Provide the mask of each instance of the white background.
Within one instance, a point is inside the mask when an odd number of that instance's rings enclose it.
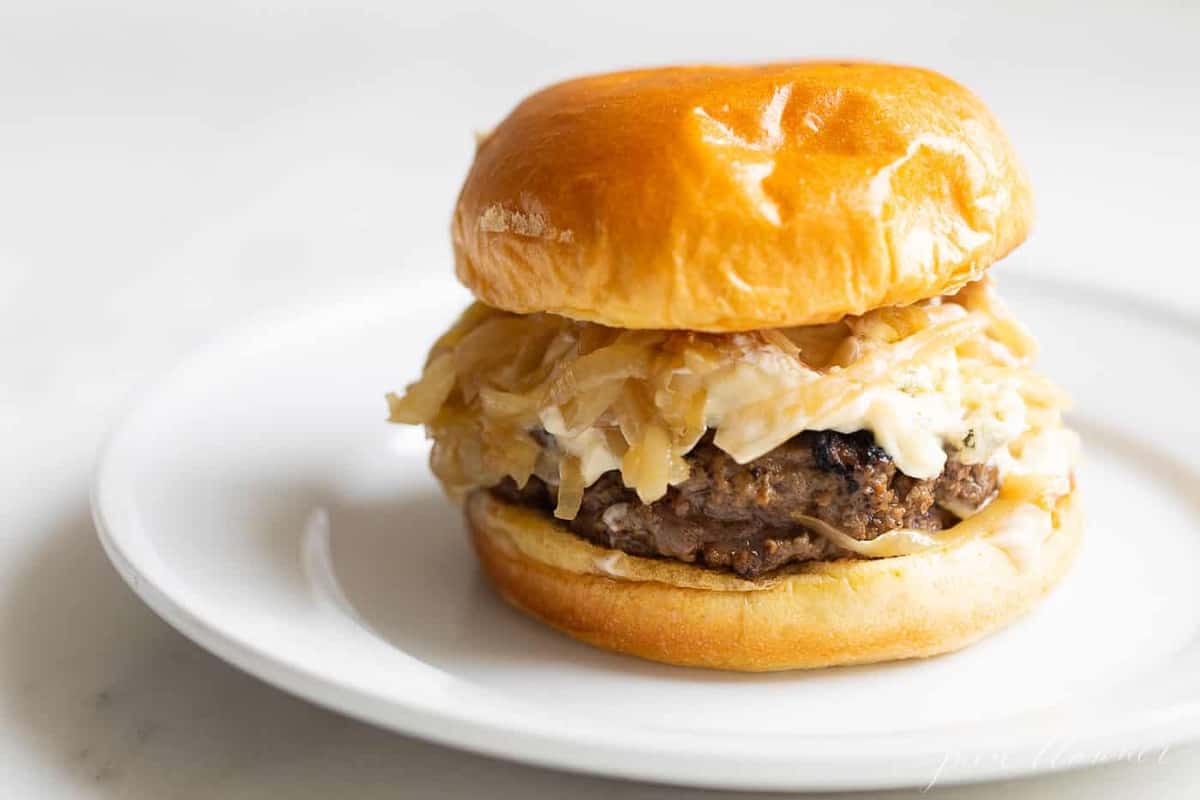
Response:
[[[86,492],[95,449],[135,390],[200,343],[265,311],[388,286],[450,281],[446,226],[458,183],[470,160],[473,130],[491,126],[525,93],[549,81],[586,71],[677,61],[853,56],[918,63],[948,72],[979,91],[1009,129],[1035,180],[1041,217],[1034,238],[1002,267],[1121,288],[1133,302],[1157,302],[1200,317],[1200,259],[1193,245],[1200,211],[1200,7],[1165,2],[1116,4],[1010,3],[1001,9],[943,4],[643,3],[381,3],[370,7],[132,3],[101,7],[0,2],[0,569],[0,795],[18,797],[171,797],[488,796],[675,797],[675,790],[568,776],[495,762],[386,734],[295,701],[225,666],[175,634],[136,601],[102,557],[88,517]],[[961,796],[1191,797],[1200,781],[1200,746],[1144,760],[1011,785],[972,788]]]

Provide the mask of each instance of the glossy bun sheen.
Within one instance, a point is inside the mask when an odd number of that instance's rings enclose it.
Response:
[[[580,78],[546,88],[525,100],[480,143],[451,222],[458,277],[484,303],[518,313],[547,311],[617,327],[731,331],[826,322],[881,306],[905,304],[952,290],[975,278],[1024,239],[1032,223],[1032,193],[1010,143],[983,103],[958,83],[928,70],[871,63],[804,62],[755,66],[693,66],[633,71]]]
[[[603,648],[671,664],[739,671],[767,671],[866,663],[929,656],[957,650],[1005,626],[1033,608],[1057,584],[1072,563],[1082,536],[1082,518],[1074,492],[1059,501],[1053,528],[1033,562],[1022,566],[987,538],[971,538],[939,550],[893,558],[812,562],[752,581],[674,561],[643,558],[593,546],[545,516],[477,492],[467,498],[466,513],[474,547],[489,578],[512,605],[575,638]]]

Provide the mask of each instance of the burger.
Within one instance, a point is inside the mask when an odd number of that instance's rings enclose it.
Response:
[[[929,656],[962,648],[1029,612],[1066,573],[1081,539],[1081,521],[1074,477],[1077,437],[1063,425],[1064,394],[1031,368],[1036,343],[999,300],[986,270],[1024,240],[1034,219],[1030,185],[1009,141],[983,103],[961,85],[929,70],[872,63],[805,62],[747,66],[693,66],[620,72],[570,80],[532,94],[479,142],[450,226],[457,276],[478,298],[434,344],[419,380],[388,398],[392,422],[424,425],[432,441],[431,470],[463,509],[474,551],[501,596],[532,617],[592,645],[670,664],[745,671],[808,668]]]

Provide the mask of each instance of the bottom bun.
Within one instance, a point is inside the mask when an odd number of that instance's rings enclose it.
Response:
[[[1034,558],[1016,558],[1002,536],[968,538],[940,549],[892,558],[805,563],[751,581],[675,561],[636,557],[586,542],[546,515],[496,499],[480,490],[467,498],[466,513],[473,544],[485,570],[505,599],[517,608],[575,638],[598,647],[671,664],[739,671],[768,671],[865,663],[931,656],[959,649],[1005,626],[1034,607],[1068,570],[1081,540],[1082,525],[1076,491],[1058,501],[1052,528]]]

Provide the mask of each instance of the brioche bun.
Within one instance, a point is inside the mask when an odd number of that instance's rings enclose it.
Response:
[[[505,599],[518,609],[578,639],[599,647],[671,664],[739,671],[767,671],[864,663],[929,656],[957,650],[1005,626],[1034,607],[1066,572],[1080,543],[1082,524],[1075,491],[1058,501],[1054,527],[1037,558],[1023,565],[987,539],[971,538],[939,550],[894,558],[806,563],[754,581],[673,561],[642,558],[595,546],[575,536],[550,518],[478,491],[467,497],[466,515],[474,547],[487,574]]]
[[[481,142],[454,211],[452,233],[458,278],[484,303],[517,313],[546,311],[613,326],[722,332],[821,323],[888,305],[901,305],[954,290],[974,278],[1024,240],[1032,223],[1031,189],[1006,136],[978,97],[950,79],[923,69],[868,63],[805,62],[756,66],[699,66],[642,70],[581,78],[549,87],[527,98]]]

